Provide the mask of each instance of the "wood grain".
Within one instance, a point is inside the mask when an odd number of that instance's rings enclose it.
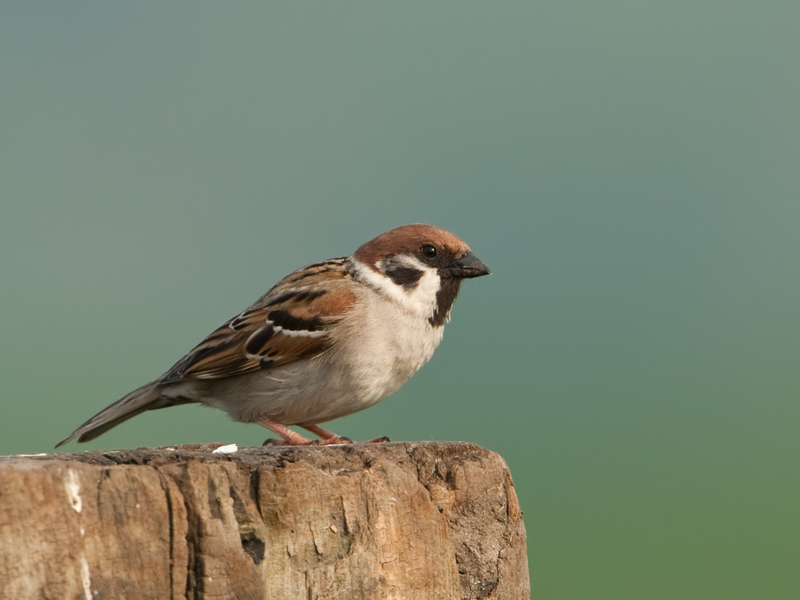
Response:
[[[331,447],[244,448],[232,454],[211,454],[216,445],[0,458],[0,598],[235,599],[361,600],[372,599],[459,599],[528,600],[529,586],[524,527],[509,471],[501,457],[474,444],[437,442],[369,444]]]

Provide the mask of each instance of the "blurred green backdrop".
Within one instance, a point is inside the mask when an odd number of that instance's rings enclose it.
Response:
[[[426,221],[450,229],[467,240],[495,275],[465,284],[444,340],[432,362],[388,401],[330,426],[357,440],[385,434],[395,440],[468,439],[502,453],[512,470],[526,519],[534,594],[539,599],[800,599],[800,368],[800,226],[800,6],[796,0],[571,1],[567,2],[47,2],[3,3],[0,12],[0,263],[2,277],[0,454],[45,452],[95,411],[161,373],[215,327],[237,313],[289,271],[319,259],[344,255],[388,227]],[[194,406],[143,414],[84,448],[112,448],[214,441],[257,445],[268,435],[258,427],[233,424],[223,413]]]

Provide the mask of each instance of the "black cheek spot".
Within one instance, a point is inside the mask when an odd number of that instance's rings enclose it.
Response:
[[[419,282],[424,273],[423,271],[411,267],[403,266],[390,266],[386,269],[385,273],[394,283],[403,287],[408,290],[415,288]]]

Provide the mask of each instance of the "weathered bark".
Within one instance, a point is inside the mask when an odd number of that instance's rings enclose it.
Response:
[[[499,455],[466,443],[394,443],[325,447],[244,448],[232,454],[211,454],[216,445],[0,458],[0,598],[235,599],[407,600],[468,599],[528,600],[529,589],[524,527],[509,471]]]

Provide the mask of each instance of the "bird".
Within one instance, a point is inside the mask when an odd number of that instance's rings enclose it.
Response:
[[[248,308],[219,327],[157,379],[139,387],[94,415],[58,444],[56,449],[77,437],[79,442],[89,441],[142,412],[196,402],[224,410],[236,421],[259,424],[281,437],[265,441],[276,445],[341,444],[351,441],[318,425],[368,408],[396,391],[431,358],[441,339],[462,281],[490,274],[490,270],[459,237],[443,229],[427,224],[408,224],[386,231],[359,247],[352,255],[310,264],[286,276]],[[321,438],[312,441],[287,426],[297,426]]]

